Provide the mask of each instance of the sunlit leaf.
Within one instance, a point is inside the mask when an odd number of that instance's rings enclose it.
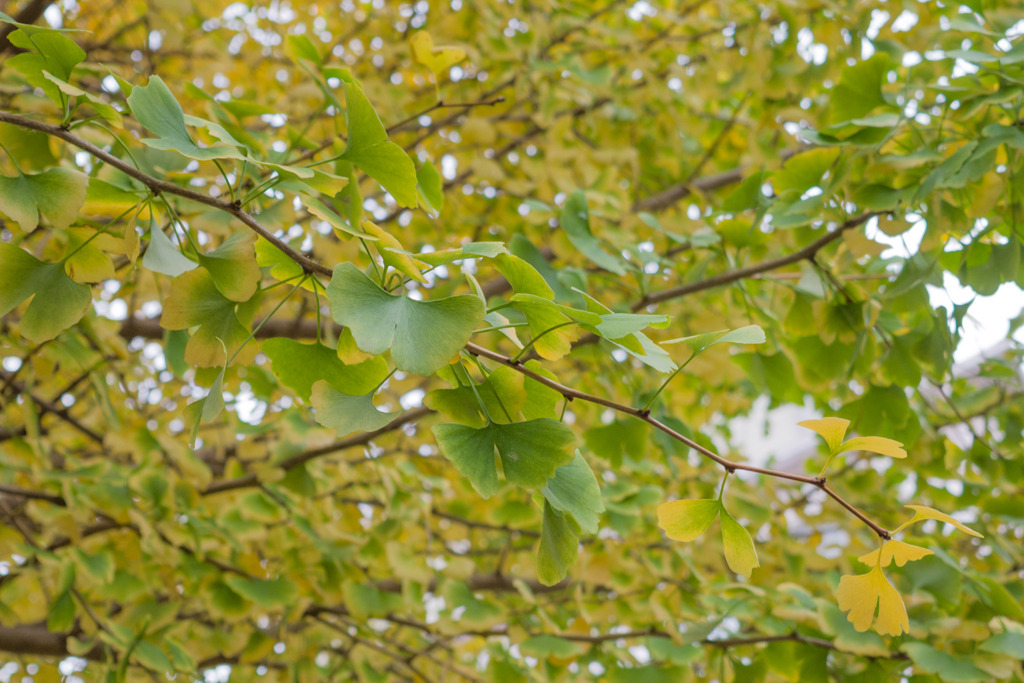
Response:
[[[849,612],[848,618],[857,631],[867,631],[874,621],[876,632],[885,635],[897,636],[909,630],[909,622],[902,598],[884,575],[880,567],[876,567],[866,574],[854,576],[842,576],[836,593],[839,607],[843,612]],[[877,622],[875,618],[877,605],[878,611]]]
[[[867,451],[876,453],[899,459],[906,458],[908,453],[903,449],[901,443],[891,439],[880,437],[855,437],[842,443],[838,452],[857,451]]]
[[[843,439],[851,421],[845,419],[833,417],[827,417],[819,419],[800,421],[798,425],[814,431],[824,438],[829,447],[830,453],[835,454],[839,452],[843,443]]]
[[[982,538],[983,535],[969,528],[951,516],[928,507],[917,505],[907,505],[906,507],[914,511],[914,517],[910,520],[902,525],[902,529],[915,523],[931,519],[950,524],[954,526],[961,531],[975,537]]]
[[[871,566],[880,565],[885,567],[895,560],[896,564],[901,567],[908,562],[914,561],[933,554],[931,550],[897,540],[891,539],[885,542],[882,548],[858,557],[859,561]],[[882,558],[879,564],[879,554]]]
[[[425,66],[436,75],[440,74],[466,58],[466,53],[462,48],[445,46],[435,46],[429,33],[425,31],[417,31],[410,40],[413,57],[417,62]]]
[[[691,541],[701,536],[718,516],[722,508],[720,501],[707,499],[699,500],[683,500],[666,502],[658,506],[657,511],[659,527],[663,530],[670,539],[681,541]]]

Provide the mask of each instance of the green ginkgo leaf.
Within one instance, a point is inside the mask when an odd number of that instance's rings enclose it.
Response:
[[[64,102],[61,92],[57,85],[45,77],[47,73],[52,74],[61,80],[68,81],[74,68],[86,58],[84,50],[60,31],[22,24],[20,29],[11,33],[8,39],[13,46],[20,48],[22,52],[7,58],[6,64],[20,72],[31,85],[40,89],[58,106],[63,106]]]
[[[233,301],[240,302],[249,300],[257,291],[261,277],[260,268],[256,260],[254,248],[257,235],[249,230],[234,232],[218,247],[209,253],[198,255],[199,263],[207,270],[217,287],[225,297]]]
[[[51,226],[65,230],[75,221],[86,198],[88,182],[88,176],[74,170],[57,167],[40,173],[25,173],[12,177],[0,176],[0,211],[17,223],[23,232],[32,232],[39,224],[41,219],[45,219]]]
[[[156,221],[151,221],[149,244],[142,259],[142,265],[152,271],[175,277],[198,267],[197,263],[188,258],[174,246],[172,242],[160,228]]]
[[[379,354],[390,348],[395,366],[399,369],[425,375],[432,374],[449,363],[469,339],[474,329],[483,319],[486,310],[479,298],[471,295],[459,295],[431,301],[417,301],[401,295],[392,295],[382,289],[351,263],[345,263],[336,267],[327,291],[334,320],[350,328],[358,348],[366,353]]]
[[[755,344],[765,343],[766,336],[762,328],[757,325],[750,325],[732,330],[722,330],[686,337],[662,341],[661,344],[686,343],[691,349],[694,355],[698,354],[715,344],[724,343]]]
[[[404,207],[415,207],[417,203],[417,175],[415,164],[401,147],[389,140],[385,128],[359,85],[351,80],[344,83],[346,98],[346,112],[348,144],[341,158],[354,164],[379,183]]]
[[[256,345],[252,343],[242,346],[250,336],[247,325],[242,323],[241,315],[247,322],[251,320],[252,306],[241,306],[223,295],[206,269],[198,268],[180,275],[172,281],[169,295],[164,302],[160,325],[169,330],[181,330],[198,327],[189,340],[184,357],[186,363],[202,367],[224,366],[228,354],[238,353],[233,362],[244,365],[252,362],[256,353]]]
[[[201,147],[193,140],[186,127],[184,112],[174,96],[160,77],[153,74],[146,86],[135,86],[127,100],[134,116],[146,129],[157,136],[156,138],[145,138],[140,141],[155,149],[175,151],[194,160],[228,159],[243,159],[244,157],[234,148],[222,145],[205,148]]]
[[[545,500],[541,537],[538,548],[537,567],[538,579],[545,585],[555,585],[564,579],[569,569],[576,560],[579,544],[579,537],[567,519],[552,506],[549,502]]]
[[[298,595],[298,586],[289,578],[280,578],[267,580],[259,579],[252,579],[234,575],[227,575],[224,579],[228,586],[239,595],[263,607],[271,609],[285,607],[293,604]]]
[[[293,390],[301,399],[309,401],[313,384],[319,380],[324,380],[334,388],[354,396],[370,392],[384,380],[388,372],[387,364],[383,357],[378,356],[357,364],[349,365],[342,362],[335,350],[319,342],[307,344],[289,338],[273,338],[262,341],[261,351],[270,359],[272,371],[282,384]]]
[[[596,477],[586,460],[577,449],[574,459],[569,464],[559,467],[541,490],[548,504],[557,510],[571,517],[583,532],[592,534],[598,531],[598,516],[604,509],[600,488]]]
[[[315,410],[315,419],[319,424],[334,429],[338,436],[345,436],[355,432],[372,431],[382,428],[394,418],[395,414],[377,410],[372,401],[373,392],[360,395],[350,395],[337,390],[324,380],[319,380],[312,385],[310,401]]]
[[[0,242],[0,316],[4,316],[26,299],[32,297],[21,319],[20,332],[27,339],[34,342],[41,342],[55,338],[59,333],[77,323],[88,309],[92,300],[90,287],[75,282],[65,273],[64,263],[44,263],[20,248],[5,242]]]
[[[544,486],[558,468],[572,461],[576,439],[571,428],[549,417],[508,424],[489,423],[480,429],[458,424],[443,424],[433,427],[434,435],[442,452],[470,482],[481,496],[488,499],[500,489],[495,451],[501,461],[505,478],[509,482],[529,489],[538,489]]]
[[[566,202],[560,217],[560,223],[571,243],[582,253],[599,266],[617,275],[622,275],[626,273],[622,259],[607,252],[601,245],[598,239],[591,231],[586,195],[581,191],[577,190],[570,195]]]

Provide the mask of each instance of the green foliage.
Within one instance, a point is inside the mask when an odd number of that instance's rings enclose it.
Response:
[[[864,2],[802,7],[799,3],[340,3],[54,3],[43,22],[35,2],[8,18],[0,79],[0,644],[19,677],[56,681],[67,656],[83,657],[85,680],[209,680],[224,665],[234,680],[1014,681],[1024,679],[1021,470],[1024,415],[1019,316],[1011,319],[1004,344],[965,364],[979,297],[1016,295],[1024,285],[1021,102],[1024,62],[1019,3]]]

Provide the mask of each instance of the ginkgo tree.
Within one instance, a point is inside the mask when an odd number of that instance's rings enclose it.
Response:
[[[53,3],[28,1],[0,13],[0,675],[25,680],[236,680],[979,681],[1024,679],[1024,505],[1020,490],[1024,411],[1018,310],[1005,305],[1006,338],[969,363],[977,296],[1010,302],[1024,284],[1021,178],[1024,42],[1018,3],[570,2]]]

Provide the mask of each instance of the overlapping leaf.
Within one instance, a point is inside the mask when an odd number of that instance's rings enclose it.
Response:
[[[431,301],[416,301],[404,296],[388,294],[353,265],[346,263],[338,266],[327,289],[334,321],[349,327],[359,348],[367,353],[380,354],[390,348],[394,363],[400,369],[425,375],[431,374],[448,364],[469,339],[473,330],[483,318],[485,310],[479,298],[469,295],[459,295]]]

